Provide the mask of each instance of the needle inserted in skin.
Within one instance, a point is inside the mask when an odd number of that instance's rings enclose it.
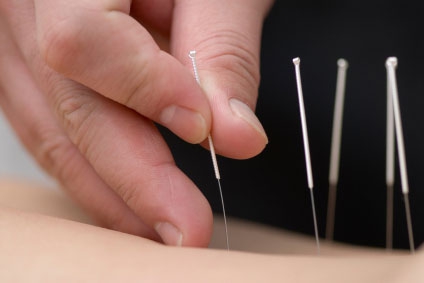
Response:
[[[386,249],[391,251],[393,243],[393,206],[394,184],[394,179],[395,149],[394,122],[393,103],[391,87],[391,83],[389,77],[389,68],[385,68],[387,69],[387,93],[386,132],[386,187],[387,191],[386,204]]]
[[[338,67],[334,112],[332,134],[329,177],[329,186],[327,210],[326,235],[326,239],[332,241],[334,236],[335,216],[336,203],[337,187],[339,176],[340,153],[342,130],[343,110],[345,91],[346,73],[348,66],[348,62],[342,58],[337,61]]]
[[[223,214],[225,231],[226,239],[226,247],[228,251],[229,249],[229,242],[228,231],[226,214],[225,209],[223,196],[222,189],[220,181],[220,175],[217,160],[215,151],[212,138],[210,134],[209,133],[208,140],[214,170],[216,179],[217,179],[219,190],[220,195]],[[196,50],[195,52],[194,50],[189,52],[189,56],[192,62],[192,65],[195,78],[198,84],[200,85],[200,79],[198,73],[196,59]]]
[[[393,107],[394,118],[396,135],[397,147],[399,162],[401,182],[402,186],[402,191],[404,198],[409,242],[411,253],[415,252],[414,242],[410,208],[409,201],[409,187],[407,173],[405,153],[403,136],[403,132],[398,97],[397,84],[396,79],[395,70],[397,66],[397,57],[389,57],[386,62],[386,67],[388,72],[390,88],[390,91],[392,95]]]
[[[320,246],[318,230],[317,220],[315,208],[315,204],[313,192],[313,179],[311,163],[308,136],[306,118],[304,106],[302,86],[301,82],[300,71],[300,58],[293,58],[293,62],[295,66],[296,79],[300,111],[302,130],[304,147],[305,157],[307,172],[308,186],[310,190],[313,218],[315,235],[318,254],[320,251]]]

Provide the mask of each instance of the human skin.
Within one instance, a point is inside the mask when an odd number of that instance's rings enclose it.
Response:
[[[103,226],[174,245],[195,246],[206,246],[209,242],[212,230],[212,214],[209,204],[192,181],[177,168],[166,144],[153,122],[161,124],[186,141],[192,143],[201,143],[211,133],[217,153],[232,158],[249,158],[261,152],[267,143],[266,134],[254,113],[259,82],[259,51],[262,23],[271,5],[272,0],[165,0],[109,1],[25,0],[21,1],[0,1],[0,105],[18,135],[29,151],[45,170],[58,180],[74,199]],[[187,52],[197,49],[198,65],[202,88],[194,80]]]
[[[75,221],[86,221],[77,208],[72,206],[66,198],[51,191],[42,191],[27,183],[2,180],[0,186],[0,281],[5,282],[262,282],[418,282],[424,275],[421,267],[424,257],[420,250],[415,256],[402,252],[389,253],[378,249],[368,249],[338,244],[333,246],[324,244],[322,254],[316,256],[315,251],[307,253],[292,250],[290,254],[276,254],[272,255],[258,252],[217,250],[217,249],[170,247],[139,237]],[[273,244],[280,245],[295,238],[296,234],[286,234],[282,231],[279,235],[284,238]],[[300,238],[299,242],[313,248],[313,239]],[[47,212],[45,207],[54,200],[58,203]],[[249,229],[254,231],[261,228],[250,225]],[[54,217],[55,214],[72,220]],[[39,209],[44,210],[37,213],[37,202]],[[265,237],[258,241],[267,241]],[[28,192],[31,197],[24,197]],[[24,201],[31,198],[33,202]],[[39,213],[52,215],[46,216]]]

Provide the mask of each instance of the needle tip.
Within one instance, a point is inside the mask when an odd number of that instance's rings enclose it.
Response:
[[[299,65],[300,63],[300,59],[301,58],[297,57],[293,59],[293,63],[296,65]]]

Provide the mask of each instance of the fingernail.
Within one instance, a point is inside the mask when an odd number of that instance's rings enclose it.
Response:
[[[162,110],[159,118],[161,123],[182,138],[189,142],[194,143],[200,143],[206,138],[208,133],[205,119],[200,113],[192,110],[174,105],[172,105]]]
[[[173,225],[167,222],[158,222],[154,227],[155,231],[159,234],[163,241],[166,245],[177,246],[181,246],[182,244],[183,238],[183,234]]]
[[[265,138],[266,142],[267,143],[268,143],[268,139],[264,129],[262,125],[254,113],[249,106],[237,99],[233,98],[229,100],[230,107],[235,115],[236,115],[245,121],[250,125],[261,135]]]

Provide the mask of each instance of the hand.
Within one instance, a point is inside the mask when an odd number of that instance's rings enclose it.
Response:
[[[259,51],[262,22],[271,4],[271,0],[196,1],[184,0],[137,1],[27,0],[25,1],[0,1],[0,100],[3,110],[22,141],[39,163],[66,188],[69,193],[104,226],[175,245],[206,246],[211,236],[212,216],[208,203],[193,183],[175,166],[169,149],[152,122],[160,123],[188,142],[200,143],[212,134],[217,153],[233,158],[249,158],[261,152],[267,142],[264,130],[253,113],[259,82]],[[188,53],[192,49],[197,50],[198,65],[203,91],[194,80]]]

